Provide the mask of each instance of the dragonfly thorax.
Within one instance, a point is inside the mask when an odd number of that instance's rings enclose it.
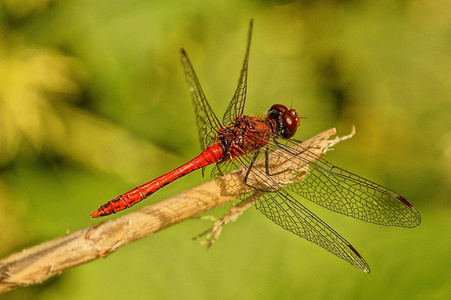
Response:
[[[225,153],[224,159],[232,159],[238,156],[253,152],[267,145],[272,135],[274,135],[272,127],[269,123],[261,118],[245,116],[237,117],[234,122],[220,131],[216,140],[224,147]]]
[[[281,136],[288,139],[294,136],[298,127],[300,123],[300,119],[297,113],[294,109],[289,109],[285,106],[280,104],[274,104],[269,110],[266,118],[270,123],[274,124],[275,128],[274,132],[277,136]]]

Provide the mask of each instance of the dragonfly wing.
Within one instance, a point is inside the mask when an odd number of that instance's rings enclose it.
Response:
[[[351,244],[313,213],[295,199],[276,182],[272,176],[268,176],[264,168],[256,167],[252,167],[248,173],[246,182],[248,186],[252,187],[252,192],[240,197],[255,197],[259,199],[255,203],[256,207],[267,217],[283,228],[322,247],[338,257],[348,262],[355,267],[365,272],[370,272],[370,268],[363,258]],[[249,156],[237,158],[241,166],[250,166]],[[247,172],[247,167],[241,173],[241,181]]]
[[[248,165],[240,165],[238,161],[228,160],[216,164],[211,173],[211,177],[215,178],[216,182],[220,187],[223,194],[236,196],[237,198],[244,194],[251,192],[254,189],[244,184],[243,179],[248,169]],[[251,155],[246,155],[249,161],[251,160]]]
[[[370,268],[366,262],[350,243],[304,206],[297,201],[289,194],[285,190],[280,190],[276,192],[268,192],[262,194],[260,200],[255,202],[256,207],[267,217],[283,228],[322,247],[338,257],[348,262],[355,267],[365,272],[370,273]]]
[[[421,221],[420,214],[407,200],[397,193],[385,187],[340,168],[300,146],[300,142],[290,140],[286,140],[282,150],[280,145],[272,145],[271,149],[281,149],[272,152],[276,155],[282,155],[290,161],[290,169],[295,172],[302,172],[308,174],[305,178],[287,185],[288,189],[332,211],[372,223],[384,225],[404,227],[417,227]]]
[[[253,20],[251,20],[249,27],[248,40],[246,52],[244,62],[241,70],[241,74],[239,80],[237,88],[233,97],[227,108],[223,117],[223,125],[226,126],[235,120],[239,116],[243,115],[246,97],[247,95],[247,86],[248,64],[250,47],[252,34],[253,24]]]
[[[203,150],[214,143],[217,133],[221,130],[222,126],[210,106],[204,94],[196,74],[187,54],[183,48],[181,51],[181,58],[185,73],[192,97],[195,110],[197,127],[198,125],[201,148]]]

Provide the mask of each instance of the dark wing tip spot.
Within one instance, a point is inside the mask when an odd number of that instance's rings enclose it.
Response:
[[[351,244],[346,245],[351,249],[351,251],[364,263],[362,264],[359,263],[358,268],[364,272],[366,273],[370,273],[370,270],[368,266],[361,255],[359,253]],[[354,266],[356,266],[355,264]]]
[[[350,244],[348,246],[359,258],[363,258],[362,257],[356,249]]]
[[[415,207],[407,200],[403,197],[399,195],[400,196],[395,197],[399,200],[404,204],[410,208],[411,208]]]

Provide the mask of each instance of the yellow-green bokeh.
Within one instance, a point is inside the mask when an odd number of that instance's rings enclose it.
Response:
[[[355,138],[338,145],[328,159],[347,169],[394,189],[415,205],[422,215],[422,224],[416,229],[391,228],[369,224],[335,214],[301,199],[313,211],[352,243],[370,264],[373,273],[365,275],[319,247],[283,230],[253,209],[225,228],[218,242],[208,251],[190,239],[211,225],[205,221],[190,220],[128,246],[103,259],[70,270],[42,285],[15,290],[1,296],[7,299],[307,299],[448,299],[451,295],[451,217],[450,193],[451,149],[451,5],[449,1],[236,1],[168,1],[6,0],[0,3],[0,252],[3,258],[24,248],[98,222],[89,218],[89,213],[108,200],[183,163],[200,151],[191,101],[179,57],[181,46],[188,52],[212,107],[221,116],[234,92],[245,51],[248,21],[254,18],[254,32],[249,65],[247,115],[262,115],[274,103],[290,104],[304,117],[296,138],[305,139],[331,127],[337,127],[340,135],[347,134],[353,124],[358,129]],[[198,172],[180,179],[133,209],[180,192],[203,181]],[[219,217],[228,207],[222,207],[210,213]]]

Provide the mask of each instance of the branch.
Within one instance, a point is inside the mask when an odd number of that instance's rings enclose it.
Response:
[[[160,202],[147,206],[142,209],[105,222],[94,225],[16,253],[0,261],[0,293],[8,291],[17,287],[41,283],[46,280],[70,268],[99,258],[103,258],[122,247],[136,240],[146,237],[166,228],[233,200],[236,197],[229,195],[224,195],[216,182],[212,180]],[[323,156],[332,144],[336,143],[337,139],[328,142],[328,138],[336,133],[335,129],[330,129],[302,143],[303,147],[314,149],[315,154]],[[279,163],[283,163],[279,158]]]

